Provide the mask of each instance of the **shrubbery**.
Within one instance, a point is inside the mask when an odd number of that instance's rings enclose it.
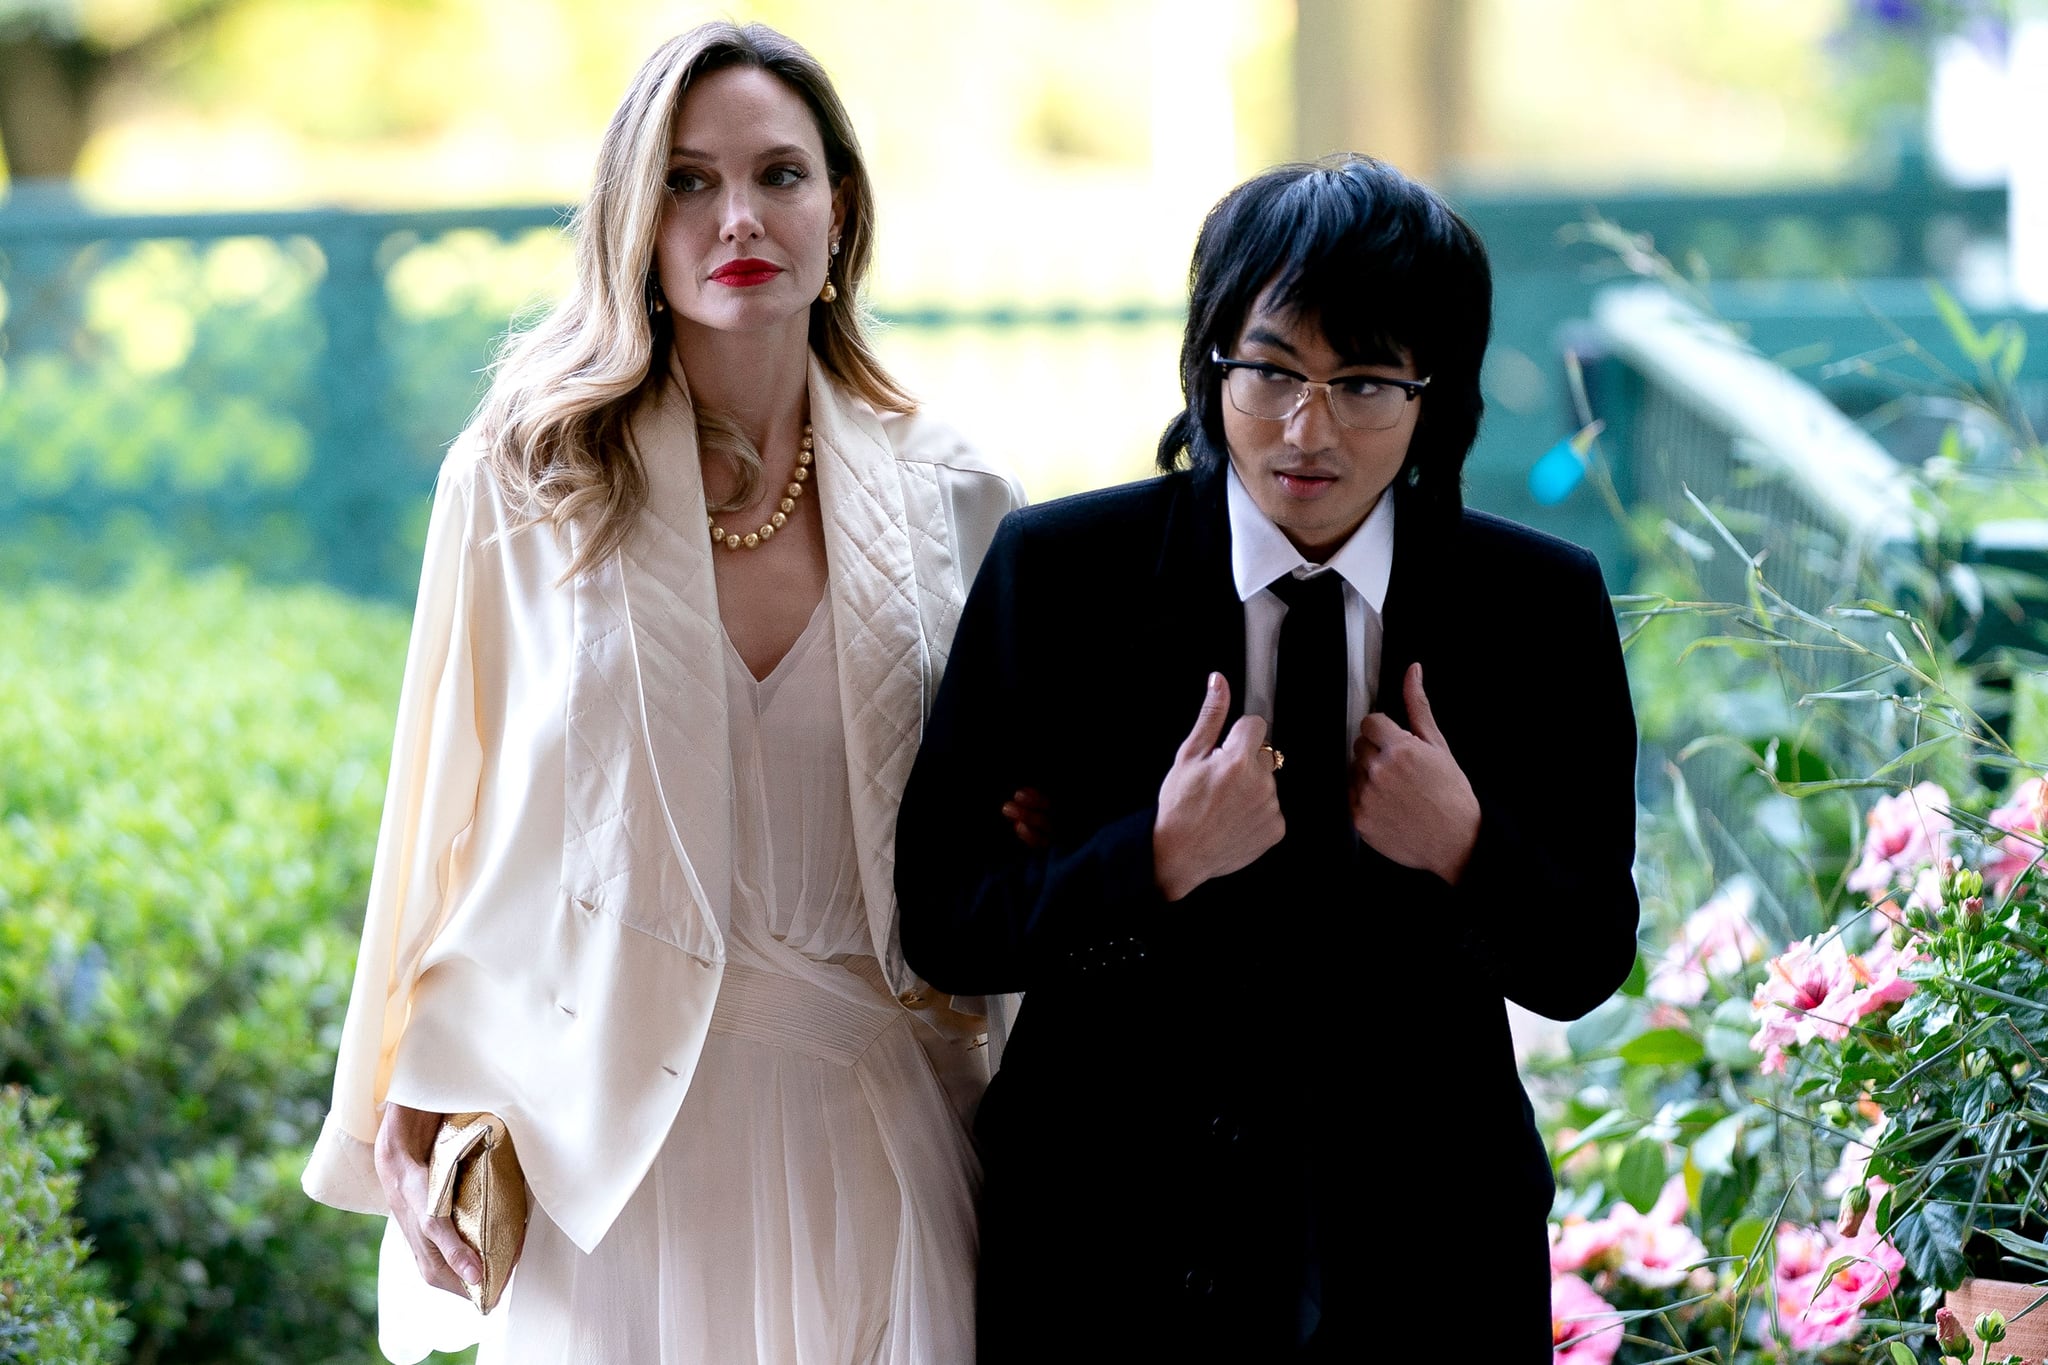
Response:
[[[116,1359],[128,1330],[106,1292],[103,1271],[87,1264],[87,1250],[72,1214],[78,1183],[76,1169],[89,1152],[77,1125],[52,1119],[53,1101],[31,1097],[16,1087],[0,1087],[0,1365],[32,1361],[63,1361],[92,1365]]]
[[[51,1098],[95,1150],[83,1166],[77,1207],[107,1280],[133,1326],[136,1362],[373,1361],[376,1222],[313,1205],[298,1188],[299,1171],[325,1111],[374,840],[406,628],[404,613],[314,589],[259,590],[224,574],[194,581],[150,575],[111,595],[44,589],[0,603],[0,851],[0,1078]],[[43,1130],[43,1151],[79,1152],[59,1128]]]

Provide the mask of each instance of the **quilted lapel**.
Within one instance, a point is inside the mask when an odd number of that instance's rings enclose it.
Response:
[[[653,393],[631,420],[631,437],[648,475],[649,502],[618,552],[575,581],[575,651],[571,669],[566,748],[567,892],[587,909],[600,909],[707,962],[723,961],[730,883],[732,788],[722,641],[692,412],[678,379]]]
[[[895,817],[921,732],[930,662],[918,609],[913,539],[897,462],[875,414],[837,390],[813,358],[809,387],[820,505],[824,519],[854,832],[864,899],[876,955],[893,990],[907,989],[913,978],[902,958],[897,929],[894,887]],[[919,526],[914,533],[942,541],[933,527]]]

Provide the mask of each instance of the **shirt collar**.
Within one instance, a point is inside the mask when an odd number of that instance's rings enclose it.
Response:
[[[1394,537],[1394,501],[1391,488],[1384,492],[1364,522],[1322,566],[1308,562],[1273,522],[1259,509],[1232,465],[1226,468],[1227,496],[1233,579],[1241,601],[1247,601],[1284,573],[1327,568],[1336,571],[1376,613],[1382,611],[1390,577]]]

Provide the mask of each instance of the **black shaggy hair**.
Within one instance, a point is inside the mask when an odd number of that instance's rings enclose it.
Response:
[[[1269,285],[1277,308],[1318,324],[1329,345],[1350,364],[1400,364],[1404,351],[1429,383],[1396,494],[1405,508],[1454,515],[1462,507],[1461,474],[1483,411],[1479,377],[1490,328],[1492,287],[1489,261],[1478,235],[1437,193],[1376,158],[1356,154],[1273,168],[1233,189],[1206,216],[1190,266],[1190,301],[1180,360],[1185,409],[1169,423],[1158,445],[1158,467],[1213,472],[1226,460],[1220,373],[1210,352],[1232,355],[1248,315]]]

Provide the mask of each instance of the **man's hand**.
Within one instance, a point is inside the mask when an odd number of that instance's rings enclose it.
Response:
[[[482,1259],[461,1237],[452,1219],[429,1214],[426,1199],[429,1151],[442,1116],[387,1102],[373,1149],[375,1167],[392,1214],[413,1254],[421,1277],[430,1285],[467,1299],[466,1283],[480,1282],[483,1275]]]
[[[1168,902],[1180,900],[1204,882],[1246,867],[1282,839],[1286,828],[1280,810],[1271,754],[1263,748],[1268,723],[1251,714],[1240,718],[1217,747],[1230,701],[1228,685],[1220,673],[1213,673],[1193,729],[1180,747],[1160,790],[1153,837],[1156,881]]]
[[[1365,717],[1353,750],[1351,805],[1353,825],[1365,842],[1398,864],[1434,872],[1452,886],[1462,877],[1478,835],[1481,811],[1471,786],[1436,725],[1423,685],[1419,662],[1408,669],[1403,687],[1412,733],[1381,712]]]

